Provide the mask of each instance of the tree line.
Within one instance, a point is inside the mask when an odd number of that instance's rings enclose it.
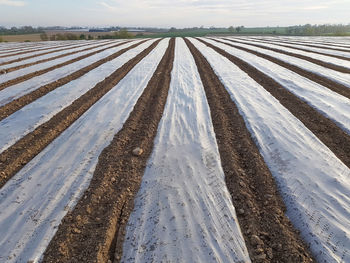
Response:
[[[8,28],[1,26],[0,27],[0,35],[16,35],[31,34],[44,33],[43,28],[33,28],[32,26],[14,27]]]
[[[305,35],[309,36],[318,35],[336,35],[334,36],[350,35],[350,24],[346,25],[340,24],[329,24],[317,25],[305,24],[307,25],[299,26],[295,26],[287,27],[286,30],[286,34],[291,35]]]

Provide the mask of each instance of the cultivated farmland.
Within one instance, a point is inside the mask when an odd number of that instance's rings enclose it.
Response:
[[[229,37],[49,42],[0,44],[0,262],[343,262],[350,261],[350,38],[304,37],[238,37]]]

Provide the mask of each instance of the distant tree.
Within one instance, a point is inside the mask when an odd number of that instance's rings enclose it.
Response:
[[[49,37],[50,41],[55,41],[56,39],[56,35],[52,34],[54,35],[52,35]]]
[[[64,37],[65,39],[63,40],[78,40],[79,39],[77,35],[75,34],[70,33],[66,33],[65,35],[64,33]]]
[[[119,37],[123,39],[130,38],[133,36],[125,29],[121,29],[119,32]]]
[[[231,26],[228,28],[229,32],[233,33],[235,29],[233,28],[235,27]]]
[[[178,30],[174,27],[171,27],[169,30],[169,32],[176,32]]]
[[[86,38],[85,34],[81,34],[79,37],[80,41],[81,40],[87,39]]]
[[[57,35],[56,33],[56,40],[61,41],[66,40],[66,37],[62,34],[58,33]]]
[[[11,27],[10,31],[11,31],[12,34],[16,34],[18,31],[19,30],[15,27]]]
[[[47,34],[44,32],[45,33],[41,33],[40,36],[41,40],[44,41],[48,41],[48,39],[49,39]]]
[[[95,38],[89,34],[88,36],[88,40],[93,40]]]
[[[241,30],[241,27],[236,27],[236,31],[238,34]]]

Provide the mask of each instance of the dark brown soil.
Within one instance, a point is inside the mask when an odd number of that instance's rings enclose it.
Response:
[[[270,41],[264,40],[252,39],[248,39],[251,41],[260,43],[264,43],[273,44],[279,46],[288,48],[298,50],[304,51],[306,52],[318,54],[326,56],[332,57],[343,60],[350,61],[350,58],[348,57],[347,57],[336,55],[324,53],[312,50],[305,49],[297,47],[287,46],[289,45],[284,45],[279,42]],[[224,38],[227,40],[231,40],[233,39]],[[288,44],[292,44],[294,43],[290,43]],[[284,41],[283,43],[285,43]]]
[[[0,57],[0,58],[4,58],[7,57],[20,55],[34,52],[38,51],[37,49],[33,49],[31,50],[23,51],[16,53],[9,54],[1,56]],[[57,45],[53,47],[43,48],[45,49],[40,49],[40,51],[42,51],[54,49],[62,47],[67,47],[76,45],[76,43],[73,44],[71,43],[63,45]]]
[[[86,48],[78,51],[75,51],[60,55],[45,59],[35,61],[35,62],[24,64],[17,66],[9,68],[6,68],[6,72],[8,73],[14,71],[31,66],[42,63],[50,61],[56,59],[71,55],[76,54],[80,52],[84,52],[92,49],[101,47],[110,44],[108,43],[103,43],[105,44],[98,45],[91,47]],[[71,47],[67,49],[71,49],[75,47]],[[42,56],[42,54],[38,55],[35,56]],[[19,61],[24,60],[22,59],[20,59]],[[56,52],[58,51],[54,51],[52,52]],[[91,46],[91,45],[92,44],[88,45]],[[85,45],[84,45],[82,46],[87,46]],[[25,59],[29,59],[27,58],[26,58]],[[34,55],[33,57],[35,57]]]
[[[129,61],[107,78],[99,83],[93,88],[76,100],[69,106],[58,113],[47,122],[41,125],[21,139],[15,144],[2,153],[0,155],[0,188],[18,171],[45,148],[50,143],[57,137],[84,113],[104,95],[110,90],[138,63],[148,54],[151,52],[160,40],[158,40],[134,58]]]
[[[226,179],[226,183],[233,200],[241,227],[250,256],[253,262],[312,262],[312,256],[285,214],[285,206],[280,196],[275,182],[248,130],[242,117],[227,91],[205,58],[190,42],[186,40],[197,65],[206,94],[210,108],[222,163]]]
[[[37,89],[21,97],[16,99],[5,105],[0,107],[0,121],[12,114],[20,109],[59,87],[68,83],[82,76],[92,70],[105,63],[114,59],[129,50],[145,42],[146,40],[137,43],[129,47],[123,49],[107,57],[85,67],[69,75],[58,80],[40,87]]]
[[[350,168],[350,136],[340,128],[331,120],[320,113],[315,109],[286,89],[274,80],[268,76],[242,60],[208,43],[204,43],[223,55],[238,66],[242,70],[263,87],[281,103],[286,108],[296,117],[315,135],[346,165]]]
[[[102,52],[108,49],[110,49],[121,45],[124,43],[117,43],[117,44],[100,50],[91,52],[89,53],[70,60],[64,62],[60,64],[44,69],[27,74],[0,84],[0,90],[2,90],[10,86],[20,83],[37,76],[44,74],[48,72],[62,67],[73,63],[91,56]]]
[[[28,59],[48,54],[62,51],[67,50],[74,48],[78,46],[80,47],[92,45],[90,42],[89,44],[81,45],[82,46],[77,45],[75,46],[71,46],[67,48],[59,49],[47,52],[40,54],[33,55],[31,56],[24,57],[12,60],[0,63],[0,67],[1,66],[17,62]],[[38,46],[41,47],[43,46]],[[36,51],[38,51],[37,49]]]
[[[302,69],[298,67],[283,61],[268,55],[252,50],[232,44],[222,42],[222,41],[217,40],[213,40],[226,45],[245,51],[268,60],[272,62],[288,69],[323,86],[326,87],[335,92],[350,99],[350,89],[347,87],[343,85],[331,80],[327,78],[306,70]],[[225,54],[229,54],[226,51]],[[205,44],[209,45],[208,43]]]
[[[227,38],[224,40],[227,40],[231,42],[236,43],[244,44],[257,47],[268,50],[283,54],[294,57],[299,58],[330,69],[338,71],[344,73],[350,73],[350,69],[340,66],[329,63],[316,59],[306,56],[286,51],[274,48],[267,47],[262,45],[251,43],[247,43],[236,40],[232,40],[232,39]]]
[[[175,41],[172,39],[168,48],[156,71],[122,129],[114,138],[110,145],[100,155],[97,167],[89,187],[73,211],[67,214],[45,253],[43,262],[108,262],[119,261],[122,254],[122,247],[126,224],[133,207],[134,198],[139,188],[147,161],[152,151],[154,139],[156,135],[158,124],[162,116],[168,93],[174,56]],[[144,152],[141,156],[133,156],[132,151],[137,147],[143,148]]]

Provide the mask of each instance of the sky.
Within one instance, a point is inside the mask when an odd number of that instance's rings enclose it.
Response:
[[[21,26],[25,25],[38,26],[129,26],[152,27],[175,27],[179,28],[201,26],[208,27],[212,26],[217,27],[240,26],[250,27],[271,26],[284,26],[306,24],[334,24],[339,23],[350,24],[350,0],[226,0],[179,0],[175,1],[167,0],[0,0],[0,26]]]

